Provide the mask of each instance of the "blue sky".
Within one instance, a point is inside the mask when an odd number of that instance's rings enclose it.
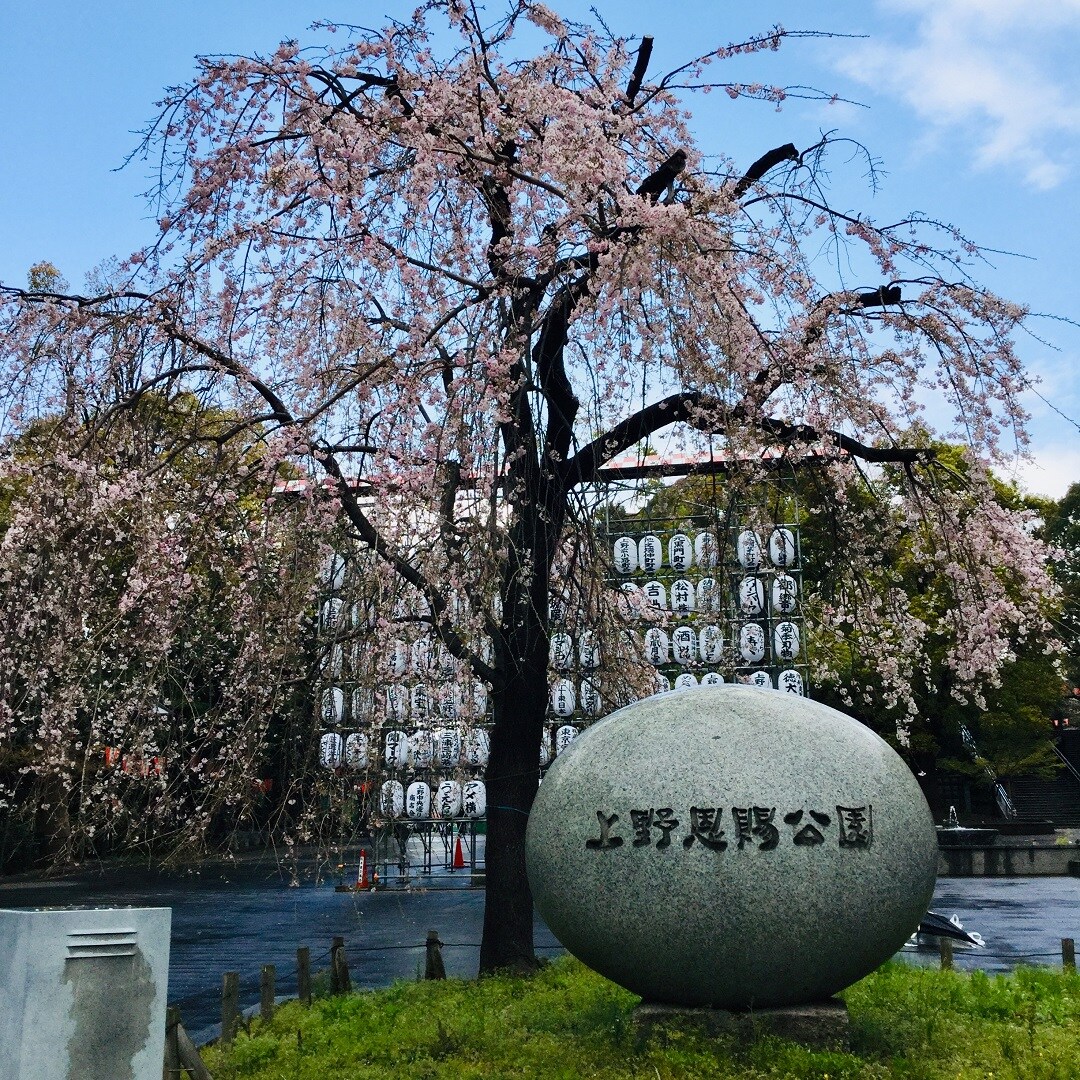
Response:
[[[859,168],[835,161],[836,198],[888,220],[915,208],[956,225],[979,243],[1014,255],[995,256],[982,275],[988,286],[1038,311],[1080,321],[1076,263],[1080,240],[1080,0],[834,0],[826,5],[759,0],[756,4],[595,0],[613,30],[656,38],[652,72],[771,25],[836,32],[857,37],[796,41],[731,76],[782,85],[809,84],[855,102],[830,105],[793,101],[777,114],[769,105],[730,102],[722,93],[698,99],[694,118],[704,148],[716,147],[745,164],[778,143],[812,144],[821,130],[834,130],[865,143],[884,164],[885,183],[875,195],[858,186]],[[5,58],[0,77],[0,281],[22,283],[31,264],[47,258],[78,287],[85,273],[105,257],[125,255],[150,240],[154,223],[139,195],[149,184],[140,162],[118,171],[165,86],[189,79],[195,54],[270,51],[280,39],[319,40],[307,27],[321,17],[379,26],[386,15],[405,16],[414,5],[388,0],[188,0],[184,3],[123,0],[40,0],[33,4],[9,4],[4,18]],[[1046,401],[1030,396],[1034,459],[1017,474],[1030,490],[1059,496],[1080,474],[1080,430],[1054,410],[1080,420],[1080,331],[1049,319],[1034,325],[1043,340],[1025,339],[1020,347]],[[588,3],[550,0],[548,5],[568,17],[588,18]]]

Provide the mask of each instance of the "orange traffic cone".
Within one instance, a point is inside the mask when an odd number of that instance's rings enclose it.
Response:
[[[367,889],[371,887],[372,882],[369,878],[368,872],[367,855],[366,850],[361,850],[359,856],[358,874],[356,885],[356,889]]]
[[[456,837],[452,869],[465,869],[465,864],[460,835]]]

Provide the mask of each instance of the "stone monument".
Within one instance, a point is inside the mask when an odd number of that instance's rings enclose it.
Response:
[[[617,711],[582,733],[548,770],[533,807],[527,833],[527,865],[537,908],[560,941],[584,963],[651,1002],[739,1011],[820,1003],[870,972],[900,949],[928,908],[936,877],[937,845],[932,816],[913,775],[895,751],[865,725],[816,701],[772,690],[726,684],[660,694]]]

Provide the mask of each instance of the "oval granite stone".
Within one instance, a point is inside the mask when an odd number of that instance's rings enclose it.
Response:
[[[826,998],[872,971],[902,946],[928,908],[936,877],[937,847],[932,816],[915,779],[901,758],[869,728],[832,708],[794,694],[726,684],[657,695],[623,708],[581,733],[547,772],[531,811],[526,843],[528,872],[537,907],[556,937],[584,963],[649,1001],[735,1009],[815,1002]]]

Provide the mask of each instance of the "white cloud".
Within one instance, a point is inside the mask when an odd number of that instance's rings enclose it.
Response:
[[[1017,480],[1023,489],[1034,494],[1060,499],[1072,484],[1080,481],[1080,446],[1073,442],[1041,445],[1034,448],[1035,458],[1018,464],[1011,472],[1006,471],[1007,478]]]
[[[892,37],[876,36],[865,42],[847,43],[837,62],[841,70],[856,80],[905,101],[931,128],[934,135],[953,139],[970,148],[973,164],[982,169],[1003,168],[1019,171],[1031,186],[1045,190],[1061,183],[1080,157],[1080,82],[1074,57],[1080,49],[1080,0],[880,0],[879,11],[900,27]]]

